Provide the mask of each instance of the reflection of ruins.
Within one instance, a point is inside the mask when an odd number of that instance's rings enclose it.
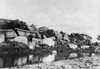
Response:
[[[62,56],[59,56],[61,55],[57,53],[56,56],[54,53],[50,54],[52,53],[48,53],[43,55],[37,55],[33,54],[20,56],[16,55],[0,55],[0,65],[1,69],[3,67],[9,67],[22,65],[29,64],[34,64],[44,62],[44,63],[48,62],[52,62],[58,60],[56,61],[61,60],[72,59],[81,57],[82,56],[87,56],[90,54],[88,53],[74,53],[76,52],[69,53],[69,52],[65,54],[64,52],[60,54],[62,54]]]

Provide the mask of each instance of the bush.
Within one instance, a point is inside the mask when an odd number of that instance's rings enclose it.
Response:
[[[24,53],[24,52],[29,50],[29,47],[27,45],[20,42],[12,41],[6,41],[1,43],[0,44],[0,51],[5,51],[9,53],[15,53],[13,54],[20,53]]]

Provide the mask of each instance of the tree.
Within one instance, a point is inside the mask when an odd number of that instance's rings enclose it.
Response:
[[[37,30],[37,26],[34,24],[32,24],[29,26],[30,30],[35,31],[33,30]]]
[[[31,31],[35,31],[37,36],[37,37],[41,38],[41,36],[38,30],[36,25],[35,24],[31,24],[29,27],[29,28]]]
[[[38,30],[40,32],[42,32],[48,30],[50,29],[44,26],[43,27],[39,27]]]
[[[20,21],[18,19],[14,20],[6,20],[5,18],[4,23],[5,24],[2,24],[1,28],[4,29],[11,29],[18,28],[26,30],[30,30],[28,28],[28,24],[27,26],[26,22]]]

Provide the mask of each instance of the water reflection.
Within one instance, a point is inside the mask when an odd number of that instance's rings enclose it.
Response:
[[[19,56],[17,55],[18,56],[14,55],[0,55],[0,67],[9,67],[22,65],[29,64],[39,63],[44,62],[44,63],[47,62],[52,62],[58,60],[62,60],[71,58],[75,58],[79,57],[82,53],[81,54],[79,53],[75,53],[65,52],[64,51],[61,53],[55,52],[51,53],[48,53],[44,55],[40,54],[42,55],[37,55],[39,54],[35,55],[34,54],[28,55]]]
[[[14,65],[12,66],[16,66],[19,65],[17,66],[27,64],[27,56],[22,56],[22,57],[14,59]]]
[[[28,61],[29,64],[35,63],[38,63],[39,61],[39,56],[36,56],[32,54],[30,56],[29,54]]]
[[[3,67],[3,60],[4,59],[0,58],[0,67]]]
[[[55,56],[57,55],[57,51],[55,50],[53,51],[51,51],[53,52],[46,55],[41,56],[40,58],[40,62],[46,63],[55,61]]]

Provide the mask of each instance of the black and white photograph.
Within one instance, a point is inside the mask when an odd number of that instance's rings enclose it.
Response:
[[[0,69],[100,69],[100,0],[0,0]]]

